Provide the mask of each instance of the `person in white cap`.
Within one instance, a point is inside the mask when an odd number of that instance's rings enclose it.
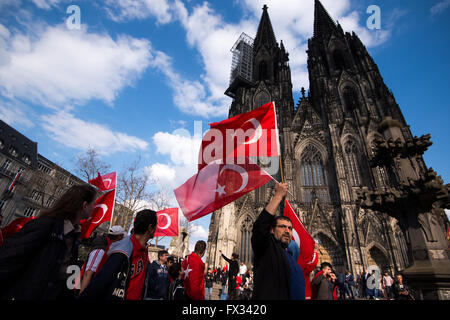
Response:
[[[82,279],[80,287],[80,293],[86,288],[93,278],[103,265],[107,258],[106,252],[107,252],[111,244],[118,241],[122,240],[126,235],[125,230],[120,226],[115,225],[110,228],[106,238],[105,237],[101,237],[94,239],[92,249],[88,257],[87,261],[83,267],[81,275]]]

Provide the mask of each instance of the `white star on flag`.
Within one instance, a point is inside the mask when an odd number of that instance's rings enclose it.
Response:
[[[219,197],[220,196],[224,194],[226,194],[225,189],[224,191],[225,187],[226,186],[223,186],[219,184],[218,183],[218,187],[215,191],[219,193]]]
[[[189,272],[190,272],[193,270],[189,268],[189,265],[188,265],[186,270],[185,271],[185,280],[188,276]]]

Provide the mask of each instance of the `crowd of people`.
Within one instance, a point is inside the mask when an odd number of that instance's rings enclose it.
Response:
[[[412,300],[413,296],[411,289],[404,283],[401,275],[397,275],[395,280],[386,272],[383,277],[377,277],[375,273],[366,271],[354,277],[350,271],[335,272],[331,264],[325,262],[312,274],[317,262],[317,247],[312,261],[302,267],[297,263],[299,248],[292,239],[292,223],[288,217],[275,215],[287,192],[288,184],[276,183],[275,193],[254,223],[251,241],[254,257],[252,271],[239,258],[235,252],[229,258],[219,250],[224,267],[208,267],[203,261],[207,245],[205,241],[197,241],[193,252],[182,259],[170,256],[166,250],[159,250],[156,261],[149,261],[147,242],[155,235],[158,219],[155,211],[147,209],[137,212],[130,236],[119,226],[112,226],[106,235],[97,237],[92,241],[85,261],[80,261],[78,250],[80,243],[80,220],[89,218],[94,208],[97,190],[88,184],[73,186],[58,199],[53,207],[41,211],[37,217],[28,222],[17,232],[9,236],[0,246],[0,300],[37,300],[41,299],[64,300],[223,300],[271,300],[275,299],[290,300],[318,299],[323,300],[354,299],[359,298]],[[214,283],[220,288],[218,296],[213,296]],[[73,274],[74,266],[80,266],[80,272]]]

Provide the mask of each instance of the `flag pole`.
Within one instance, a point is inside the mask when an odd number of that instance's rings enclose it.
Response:
[[[274,112],[275,123],[275,127],[277,138],[277,143],[279,158],[279,162],[281,178],[281,182],[284,183],[284,179],[282,163],[281,149],[280,146],[279,131],[277,121],[277,115],[275,105],[275,101],[273,101],[272,104],[273,104]]]

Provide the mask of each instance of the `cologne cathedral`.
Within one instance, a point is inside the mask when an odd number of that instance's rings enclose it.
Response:
[[[347,268],[355,274],[367,269],[393,273],[406,268],[413,262],[407,234],[395,219],[385,213],[361,207],[357,191],[365,187],[374,190],[385,190],[390,188],[390,175],[397,174],[381,166],[371,166],[375,141],[380,138],[379,124],[386,118],[401,124],[401,133],[406,140],[414,138],[392,93],[385,83],[377,66],[364,45],[355,33],[344,32],[341,26],[333,20],[319,1],[315,0],[313,37],[308,40],[307,65],[309,76],[309,91],[307,95],[303,88],[298,102],[294,103],[289,56],[282,41],[278,43],[269,16],[268,7],[264,6],[257,33],[254,39],[243,33],[232,49],[233,57],[230,84],[225,94],[233,98],[229,111],[229,117],[252,110],[270,101],[275,101],[281,149],[283,174],[292,194],[287,196],[306,228],[320,246],[319,264],[325,261],[330,262],[337,270]],[[226,261],[220,258],[219,250],[229,257],[233,251],[239,254],[240,260],[252,267],[251,234],[253,223],[272,195],[274,183],[269,183],[213,213],[210,224],[206,260],[210,266],[226,265]],[[427,168],[420,154],[415,159],[419,168]],[[440,222],[446,220],[444,210],[439,210]]]

